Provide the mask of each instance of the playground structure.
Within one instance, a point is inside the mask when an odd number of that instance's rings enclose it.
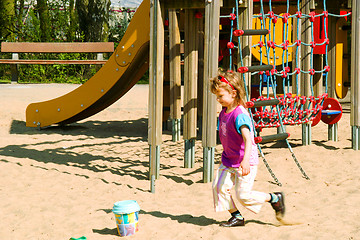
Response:
[[[312,97],[321,95],[311,92],[313,78],[324,71],[331,84],[327,86],[329,97],[335,97],[336,62],[337,58],[336,51],[336,22],[329,16],[328,23],[328,40],[321,44],[313,43],[309,19],[317,18],[311,14],[310,9],[315,9],[314,1],[301,1],[301,9],[304,13],[303,18],[296,18],[296,14],[287,11],[287,18],[301,22],[308,31],[301,31],[301,43],[272,40],[273,44],[267,45],[265,52],[274,51],[277,46],[283,54],[292,46],[302,50],[292,50],[293,62],[302,65],[291,70],[285,64],[279,74],[271,63],[252,66],[251,53],[251,40],[248,35],[261,35],[265,39],[269,31],[252,31],[253,4],[257,6],[263,2],[244,1],[240,6],[235,0],[220,1],[215,0],[200,1],[144,0],[135,14],[121,43],[109,60],[88,82],[72,92],[56,99],[41,103],[30,104],[27,110],[27,126],[36,127],[44,127],[53,124],[66,124],[83,119],[100,111],[114,102],[129,90],[149,67],[150,78],[149,87],[149,124],[150,166],[151,191],[155,191],[155,181],[159,176],[163,102],[165,13],[168,9],[169,33],[170,99],[170,115],[173,125],[173,136],[179,136],[180,132],[181,105],[179,89],[181,85],[180,52],[180,34],[178,17],[176,9],[185,9],[184,40],[185,49],[184,60],[184,113],[185,167],[194,167],[194,146],[197,135],[197,107],[202,108],[202,139],[204,167],[203,172],[203,182],[210,182],[213,178],[214,151],[216,144],[216,101],[209,89],[208,79],[217,75],[219,52],[219,27],[221,12],[237,21],[236,31],[231,31],[238,39],[238,50],[235,64],[243,75],[249,92],[253,76],[261,71],[268,71],[269,86],[274,87],[279,85],[275,79],[279,75],[287,80],[292,72],[298,78],[299,67],[302,80],[300,85],[290,79],[291,87],[285,85],[282,90],[290,89],[280,100],[276,98],[276,88],[271,89],[274,97],[270,98],[270,91],[266,99],[251,101],[256,108],[274,109],[269,116],[280,120],[271,127],[281,127],[281,131],[273,137],[263,137],[262,142],[282,139],[287,140],[278,103],[282,102],[294,109],[295,101],[301,101],[302,106],[323,105],[324,98]],[[360,102],[360,86],[359,73],[360,55],[351,54],[351,110],[352,146],[354,150],[359,150]],[[325,45],[329,56],[329,62],[318,71],[313,65],[311,46]],[[315,106],[316,111],[306,112],[304,120],[295,124],[303,124],[303,144],[310,144],[311,123],[322,109]],[[359,28],[360,1],[352,1],[352,32],[357,32]],[[338,1],[328,1],[328,13],[338,11]],[[352,49],[359,49],[360,41],[358,35],[352,34]],[[336,140],[337,124],[330,124],[329,131],[332,140]],[[267,15],[274,19],[286,19],[275,14],[261,12],[261,18]],[[197,92],[202,88],[202,105],[197,106]],[[305,177],[306,176],[291,149],[292,156]],[[199,32],[204,32],[203,40],[198,39]],[[264,120],[261,114],[254,119]],[[259,85],[263,82],[261,73]],[[233,55],[237,48],[233,47]],[[301,56],[293,52],[301,52]],[[278,54],[273,53],[273,59]],[[304,89],[299,91],[301,85]],[[296,85],[297,89],[291,89]],[[236,14],[232,13],[235,8]]]

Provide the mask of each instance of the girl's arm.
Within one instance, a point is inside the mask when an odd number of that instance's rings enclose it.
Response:
[[[240,165],[242,169],[242,175],[245,176],[249,174],[250,172],[250,162],[249,164],[251,152],[252,146],[251,136],[249,128],[245,125],[242,125],[240,129],[244,141],[245,147],[244,152],[244,156],[242,161]]]

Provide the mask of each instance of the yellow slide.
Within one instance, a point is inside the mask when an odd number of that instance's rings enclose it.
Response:
[[[47,101],[30,104],[26,110],[26,127],[45,127],[54,124],[67,124],[84,119],[97,113],[109,106],[120,98],[141,78],[148,68],[149,48],[150,22],[149,12],[150,10],[150,0],[144,0],[137,10],[132,19],[122,40],[113,54],[106,63],[94,76],[81,86],[70,92],[60,97]]]

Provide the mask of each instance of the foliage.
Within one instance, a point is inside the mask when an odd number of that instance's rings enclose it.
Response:
[[[97,67],[86,65],[19,65],[19,82],[24,83],[85,83],[89,78],[95,74]],[[19,11],[20,0],[14,0],[16,3],[16,16],[19,22],[16,21],[14,33],[16,41],[29,42],[41,42],[41,35],[39,13],[35,4],[30,4],[35,1],[29,1],[30,5],[25,6],[22,12]],[[48,1],[49,17],[49,34],[52,42],[63,42],[72,41],[72,39],[68,39],[70,28],[70,11],[69,6],[71,0],[58,0]],[[109,41],[114,42],[116,47],[124,34],[129,23],[134,13],[134,9],[122,9],[109,12],[109,37]],[[19,54],[19,59],[77,59],[81,60],[86,59],[94,59],[94,54],[74,53],[68,54]],[[7,64],[0,64],[0,82],[10,82],[11,76],[10,66]],[[81,32],[79,28],[79,24],[72,25],[76,28],[71,30],[75,32],[74,37],[74,41],[83,42],[85,37]],[[0,57],[6,59],[11,58],[11,54],[5,54],[1,53]],[[141,81],[145,83],[148,82],[146,75]],[[6,40],[0,38],[0,42]]]

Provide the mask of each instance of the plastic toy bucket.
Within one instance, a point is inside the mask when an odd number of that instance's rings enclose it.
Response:
[[[115,203],[112,210],[115,215],[116,222],[119,235],[123,237],[124,236],[129,236],[134,234],[139,230],[138,225],[138,214],[140,210],[140,208],[138,204],[135,200],[127,200],[123,201],[120,201]]]

